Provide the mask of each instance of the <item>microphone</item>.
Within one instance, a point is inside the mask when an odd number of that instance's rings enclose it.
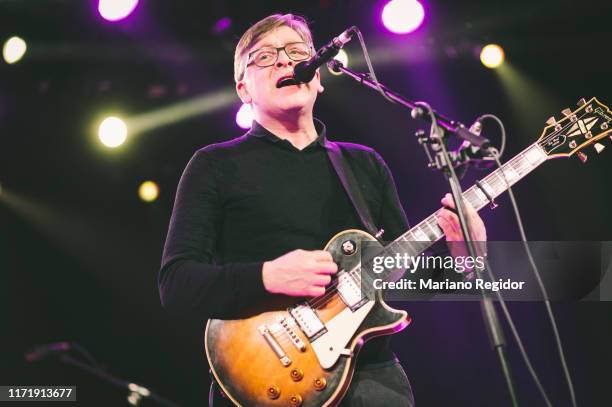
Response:
[[[480,136],[480,135],[482,131],[482,124],[481,119],[479,116],[469,128],[469,132],[470,132],[478,136]]]
[[[476,119],[468,129],[462,126],[458,128],[463,130],[460,136],[463,140],[462,144],[456,150],[451,152],[453,156],[458,162],[464,172],[468,164],[470,166],[480,170],[484,170],[492,167],[495,163],[495,159],[493,154],[497,154],[497,150],[490,146],[489,140],[481,136],[482,128],[482,116]]]
[[[38,361],[44,358],[49,354],[62,353],[71,349],[71,344],[68,342],[58,342],[40,346],[32,349],[25,354],[25,360],[30,363],[33,362]]]
[[[357,32],[357,28],[353,26],[343,32],[317,51],[315,55],[307,61],[301,62],[294,67],[293,79],[299,83],[306,83],[311,81],[316,73],[316,69],[328,62],[336,56],[342,47],[352,39],[353,35]]]

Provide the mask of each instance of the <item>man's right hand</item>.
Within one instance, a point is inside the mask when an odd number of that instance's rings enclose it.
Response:
[[[310,296],[314,297],[319,296],[325,293],[325,287],[331,282],[331,276],[337,272],[338,268],[329,252],[322,250],[308,251],[299,249],[290,252],[273,260],[264,263],[262,271],[263,284],[267,291],[274,294],[282,294],[292,296]]]

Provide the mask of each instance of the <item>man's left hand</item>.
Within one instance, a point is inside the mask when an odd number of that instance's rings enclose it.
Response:
[[[441,202],[444,207],[440,212],[438,218],[438,223],[445,235],[447,242],[460,242],[464,241],[464,237],[460,225],[458,216],[450,210],[445,208],[457,209],[451,194],[447,193],[442,199]],[[466,215],[466,220],[468,224],[471,237],[474,242],[485,242],[487,239],[486,229],[483,221],[471,204],[464,200],[463,205]],[[461,244],[451,243],[449,249],[453,257],[468,254],[465,245]]]

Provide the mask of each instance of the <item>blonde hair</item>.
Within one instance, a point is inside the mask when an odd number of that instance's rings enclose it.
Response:
[[[250,27],[242,36],[237,44],[234,56],[234,80],[238,82],[243,79],[246,67],[246,63],[244,56],[250,51],[252,46],[262,38],[267,33],[283,26],[287,26],[297,32],[303,40],[305,42],[312,47],[313,45],[312,35],[307,22],[304,18],[298,15],[290,14],[273,14],[259,21]]]

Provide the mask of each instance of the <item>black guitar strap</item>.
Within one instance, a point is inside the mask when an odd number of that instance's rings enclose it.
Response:
[[[363,196],[361,189],[352,169],[343,154],[341,149],[336,143],[326,140],[327,152],[330,160],[338,176],[360,219],[362,224],[372,236],[376,236],[378,229],[375,225],[369,208]]]

